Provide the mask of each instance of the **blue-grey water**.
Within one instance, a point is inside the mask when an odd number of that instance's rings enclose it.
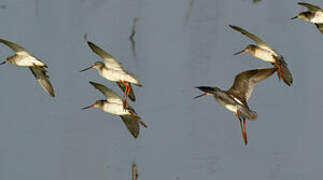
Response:
[[[134,160],[139,170],[139,180],[180,179],[184,180],[245,179],[266,179],[289,180],[320,179],[323,168],[322,120],[323,100],[322,70],[323,64],[322,54],[323,38],[313,25],[300,20],[289,19],[305,9],[297,5],[298,0],[281,1],[263,0],[255,4],[250,0],[194,0],[187,22],[186,18],[190,0],[67,0],[29,0],[4,0],[0,5],[5,4],[7,8],[0,8],[0,37],[18,43],[48,64],[50,76],[58,98],[50,98],[41,88],[28,69],[5,65],[0,68],[1,89],[0,94],[0,179],[56,180],[60,179],[69,180],[115,180],[130,179],[131,165]],[[194,86],[209,85],[226,89],[230,87],[236,74],[242,71],[271,66],[247,54],[232,56],[252,41],[229,28],[228,24],[238,25],[258,35],[284,56],[294,77],[294,84],[289,88],[274,75],[257,85],[248,105],[258,113],[258,120],[247,124],[249,146],[243,146],[239,124],[235,117],[211,98],[191,99],[200,93]],[[132,105],[149,127],[141,130],[139,138],[135,140],[129,133],[119,117],[104,113],[99,110],[80,110],[104,96],[87,82],[93,81],[105,84],[121,94],[116,85],[101,78],[94,70],[81,73],[78,71],[101,59],[89,49],[83,38],[85,31],[89,39],[115,56],[129,71],[134,73],[143,83],[143,88],[134,88],[138,99]],[[135,36],[137,56],[133,56],[129,39],[133,17],[138,17],[137,32]],[[0,49],[1,61],[14,53],[7,47],[1,44]],[[322,7],[322,2],[312,1]]]

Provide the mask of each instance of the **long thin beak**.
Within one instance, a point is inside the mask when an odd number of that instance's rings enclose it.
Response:
[[[291,20],[296,19],[299,17],[297,16],[293,17],[292,16]]]
[[[193,98],[195,99],[200,97],[205,96],[209,94],[211,94],[215,92],[214,88],[206,86],[198,86],[200,87],[195,87],[198,89],[202,91],[203,93],[204,91],[204,93]]]
[[[243,49],[243,50],[236,53],[233,54],[236,55],[237,55],[245,52],[246,50],[247,49]]]
[[[95,104],[82,108],[82,110],[91,109],[89,108],[94,108]]]
[[[208,93],[204,93],[202,94],[197,96],[192,99],[194,99],[204,96],[208,95],[206,94]]]
[[[0,63],[0,65],[2,65],[6,63],[6,61],[4,61]]]
[[[93,65],[89,67],[80,71],[81,72],[91,69],[95,66]]]

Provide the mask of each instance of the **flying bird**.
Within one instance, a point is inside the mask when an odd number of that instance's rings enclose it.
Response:
[[[88,44],[92,51],[105,60],[103,61],[105,62],[98,61],[89,67],[85,69],[81,70],[81,72],[91,69],[95,69],[98,71],[99,75],[108,80],[116,82],[120,88],[121,88],[124,93],[124,97],[123,101],[124,107],[125,107],[127,103],[126,102],[128,95],[131,100],[135,101],[135,96],[132,88],[131,83],[136,85],[138,86],[142,86],[140,82],[138,81],[134,75],[126,71],[117,61],[114,57],[93,43],[89,41],[88,40]]]
[[[255,84],[267,78],[273,74],[277,69],[275,66],[274,68],[260,69],[255,69],[242,72],[235,76],[234,82],[232,86],[229,90],[225,91],[220,89],[216,87],[202,86],[196,87],[204,93],[194,98],[198,98],[207,95],[213,96],[217,100],[219,104],[235,114],[235,116],[239,119],[242,135],[245,145],[247,145],[246,121],[246,119],[251,120],[256,120],[257,116],[257,113],[249,108],[247,101],[251,95],[254,88]]]
[[[320,32],[323,33],[323,11],[320,7],[307,3],[301,2],[297,3],[302,6],[305,6],[308,10],[309,11],[302,12],[300,13],[296,16],[290,19],[302,19],[308,22],[315,24],[315,25]]]
[[[93,104],[82,109],[96,108],[100,109],[105,112],[108,113],[115,115],[119,115],[132,135],[133,135],[133,137],[137,138],[139,134],[139,125],[140,123],[143,127],[147,128],[147,126],[141,119],[135,111],[131,106],[127,105],[125,109],[124,109],[123,105],[123,101],[121,97],[116,94],[115,92],[103,85],[98,83],[92,82],[89,83],[92,85],[98,90],[105,95],[106,99],[104,100],[98,100]]]
[[[291,73],[287,66],[287,64],[283,56],[279,54],[266,43],[261,39],[255,35],[237,26],[231,25],[229,25],[231,28],[241,33],[246,36],[252,40],[256,43],[256,45],[252,44],[248,45],[245,49],[234,54],[235,55],[242,54],[240,53],[248,52],[254,56],[255,57],[263,61],[271,63],[276,67],[278,68],[277,75],[279,80],[282,79],[289,87],[293,82],[293,78]]]
[[[24,67],[28,67],[39,83],[45,91],[49,93],[52,97],[55,97],[55,95],[53,87],[50,81],[49,82],[49,77],[47,74],[47,65],[39,59],[31,55],[29,52],[19,45],[15,43],[8,41],[9,40],[0,39],[0,42],[4,44],[13,50],[15,53],[13,56],[7,57],[5,61],[1,63],[0,64],[1,65],[6,63],[11,64],[18,66]]]

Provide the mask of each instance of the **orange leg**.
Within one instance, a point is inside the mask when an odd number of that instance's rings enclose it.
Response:
[[[123,81],[120,82],[123,83],[125,86],[124,97],[123,102],[123,106],[125,110],[127,106],[127,105],[126,101],[130,91],[130,87],[129,84]]]
[[[279,68],[282,79],[285,80],[285,79],[284,75],[282,71],[282,67],[280,63],[280,68]]]
[[[128,112],[132,115],[130,116],[132,116],[137,119],[140,119],[138,115],[137,115],[131,111]]]
[[[280,69],[277,71],[277,75],[279,80],[281,79],[281,64],[280,66],[276,60],[275,62],[275,66]]]
[[[247,145],[247,139],[246,126],[246,120],[244,117],[243,122],[243,136],[245,145]]]
[[[241,131],[242,135],[245,145],[247,145],[247,141],[246,130],[245,122],[245,118],[244,117],[243,122],[240,117],[237,113],[234,112],[234,113],[239,120],[240,122]]]
[[[130,111],[129,111],[132,117],[133,116],[143,127],[147,128],[148,126],[142,121],[141,121],[139,116],[134,113]]]

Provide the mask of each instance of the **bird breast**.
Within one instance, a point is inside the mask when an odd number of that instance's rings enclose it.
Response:
[[[102,109],[105,112],[116,115],[130,115],[130,114],[129,110],[124,110],[123,106],[122,101],[120,101],[121,103],[114,102],[112,103],[105,103]]]
[[[10,63],[15,65],[18,66],[32,67],[36,65],[37,66],[41,67],[45,66],[45,64],[36,58],[32,56],[28,55],[16,54],[16,55],[9,57],[8,60]]]
[[[216,99],[219,103],[219,104],[227,109],[232,112],[237,112],[238,107],[237,104],[233,104],[229,103],[226,101],[220,98],[216,98]]]
[[[117,82],[118,81],[124,81],[136,84],[140,83],[135,79],[135,78],[126,72],[119,70],[117,70],[104,68],[98,72],[103,77],[111,81]]]
[[[310,22],[315,23],[323,23],[323,12],[316,12],[314,16],[310,21]]]
[[[255,51],[255,52],[254,56],[266,62],[269,62],[274,63],[275,61],[274,57],[272,56],[275,55],[271,52],[265,49],[259,48],[258,47]]]

